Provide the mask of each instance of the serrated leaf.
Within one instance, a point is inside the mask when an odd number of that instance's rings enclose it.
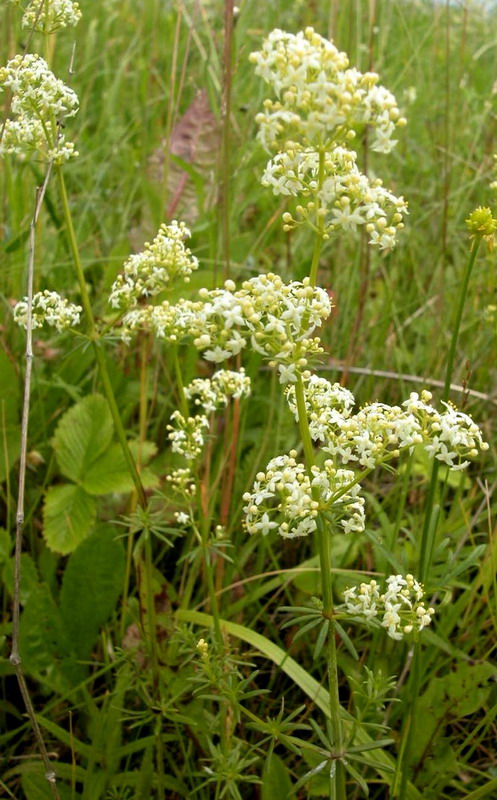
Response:
[[[93,464],[83,477],[81,482],[86,491],[90,494],[98,496],[114,492],[122,493],[132,491],[135,486],[126,463],[120,444],[116,443],[108,448]],[[140,470],[140,477],[145,488],[151,488],[158,485],[158,478],[145,468]],[[144,442],[141,455],[142,463],[146,462],[156,451],[156,446],[150,442]],[[138,448],[134,441],[129,447],[136,459]]]
[[[71,553],[88,534],[94,522],[96,514],[96,505],[94,500],[81,488],[75,485],[52,486],[46,494],[43,511],[44,523],[43,533],[47,546],[52,550],[63,555]]]
[[[122,589],[124,574],[124,552],[122,542],[115,539],[116,531],[110,526],[101,526],[79,545],[69,559],[64,573],[60,597],[61,614],[74,651],[79,658],[86,659],[90,654],[101,626],[112,614]]]
[[[64,475],[74,481],[79,482],[88,471],[91,466],[109,446],[113,435],[113,422],[107,402],[104,397],[94,394],[86,397],[66,412],[59,423],[53,439],[53,444],[59,468]]]
[[[75,661],[61,615],[47,585],[40,583],[33,590],[21,616],[20,625],[20,653],[24,670],[60,691],[62,686],[69,687],[84,679],[85,671]]]

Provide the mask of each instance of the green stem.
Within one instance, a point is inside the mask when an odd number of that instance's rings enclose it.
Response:
[[[472,271],[479,249],[481,242],[481,237],[474,241],[466,267],[461,288],[454,326],[447,361],[445,381],[442,400],[447,401],[449,396],[453,373],[455,356],[461,322],[470,279]]]
[[[172,347],[174,367],[181,412],[185,419],[189,417],[189,412],[188,405],[185,393],[183,380],[179,358],[177,345]]]
[[[147,617],[146,634],[149,640],[150,646],[151,669],[155,691],[158,691],[159,681],[159,664],[157,643],[156,636],[156,625],[155,602],[153,588],[153,566],[151,536],[150,531],[146,530],[143,533],[144,539],[146,584],[146,593]]]
[[[426,504],[426,509],[420,547],[419,567],[418,572],[419,580],[424,581],[427,577],[432,557],[439,510],[434,520],[435,498],[438,481],[438,475],[441,463],[436,458],[433,463],[430,482]],[[447,401],[449,397],[454,368],[455,357],[460,328],[467,292],[472,271],[482,239],[476,239],[471,250],[463,278],[449,350],[447,358],[446,371],[442,400]]]
[[[394,783],[393,796],[405,800],[408,783],[408,757],[411,750],[412,731],[417,709],[417,699],[420,693],[422,680],[421,667],[421,654],[419,648],[415,651],[409,678],[409,709],[406,717],[402,736],[399,762],[402,771]],[[435,459],[433,463],[426,504],[426,509],[421,540],[418,573],[420,581],[425,581],[429,573],[436,536],[440,506],[435,506],[435,500],[438,483],[438,476],[441,462]],[[471,275],[481,242],[481,237],[474,240],[466,266],[461,287],[447,360],[444,386],[441,400],[448,401],[454,368],[456,351],[464,307]],[[400,781],[400,786],[397,794],[396,787]]]
[[[319,191],[321,190],[324,178],[324,161],[325,155],[323,150],[320,150],[319,155],[318,180],[318,187],[316,191],[316,213],[318,234],[315,239],[312,259],[309,277],[311,286],[315,286],[316,284],[319,261],[323,243],[324,229],[324,217],[320,212]]]
[[[338,757],[342,756],[344,749],[344,741],[340,710],[335,621],[332,587],[332,578],[329,533],[322,519],[318,518],[317,531],[323,606],[323,618],[329,621],[329,627],[327,639],[328,680],[330,709],[330,719],[333,737],[333,743]],[[299,373],[295,387],[296,401],[297,405],[300,431],[304,449],[307,472],[312,478],[312,467],[314,463],[314,457],[312,441],[309,428],[305,402],[305,393],[302,378]],[[346,797],[344,768],[341,762],[337,760],[337,767],[334,778],[335,798],[341,800]],[[313,489],[313,499],[319,501],[319,495],[317,490]]]
[[[135,486],[139,503],[143,508],[147,508],[147,499],[135,462],[129,448],[107,368],[104,352],[99,341],[99,337],[96,327],[77,244],[75,232],[70,209],[62,166],[58,165],[56,169],[59,183],[67,234],[71,253],[80,289],[81,300],[86,318],[89,338],[92,344],[104,391],[112,416],[117,437],[121,446],[126,463]]]

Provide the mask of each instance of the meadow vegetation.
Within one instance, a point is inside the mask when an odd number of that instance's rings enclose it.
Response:
[[[125,0],[74,4],[66,0],[6,1],[0,7],[0,85],[4,111],[0,137],[1,253],[0,454],[0,645],[0,797],[59,800],[361,798],[408,800],[497,797],[497,734],[495,468],[497,281],[495,262],[497,13],[479,2],[433,3],[426,0],[366,0],[303,2]]]

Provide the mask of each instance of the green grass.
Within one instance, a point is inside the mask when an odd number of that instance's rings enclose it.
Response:
[[[426,386],[439,398],[469,244],[464,220],[477,205],[491,205],[495,139],[496,14],[484,14],[478,3],[438,4],[392,0],[315,3],[242,1],[234,30],[227,219],[217,198],[222,180],[218,152],[221,134],[212,119],[194,128],[198,149],[185,195],[178,191],[178,163],[170,159],[168,182],[151,158],[203,89],[215,118],[220,118],[222,90],[223,6],[220,2],[165,3],[158,0],[108,0],[104,3],[82,3],[83,19],[75,33],[58,33],[52,68],[65,80],[76,38],[73,85],[81,104],[77,118],[66,122],[68,138],[75,140],[81,157],[64,168],[85,276],[96,318],[108,319],[107,294],[127,255],[153,236],[177,192],[181,195],[174,215],[191,214],[192,250],[202,263],[192,287],[220,285],[226,270],[222,224],[230,226],[230,276],[235,282],[270,269],[288,280],[308,274],[313,245],[305,231],[285,235],[280,222],[285,205],[257,182],[267,160],[257,141],[254,119],[266,94],[261,80],[255,77],[247,56],[275,26],[294,33],[307,25],[332,38],[360,70],[376,69],[409,119],[391,156],[368,154],[368,168],[409,201],[410,214],[396,250],[386,256],[368,250],[354,235],[324,245],[318,281],[333,293],[336,307],[322,334],[327,354],[319,374],[345,382],[361,404],[373,400],[395,403]],[[282,399],[278,381],[253,353],[243,358],[254,385],[251,401],[241,405],[233,485],[227,482],[233,415],[220,420],[210,451],[210,514],[225,523],[233,545],[214,569],[227,652],[213,664],[209,684],[195,648],[199,637],[211,637],[206,573],[189,537],[174,539],[172,548],[156,535],[150,560],[143,530],[174,526],[173,505],[160,496],[153,503],[154,520],[136,523],[133,541],[118,522],[138,512],[130,492],[94,497],[101,540],[66,558],[49,551],[44,542],[42,509],[47,490],[68,482],[56,459],[52,439],[62,416],[80,399],[103,388],[85,339],[36,334],[29,440],[21,629],[29,688],[49,751],[54,753],[61,799],[283,797],[315,763],[312,749],[296,753],[282,734],[268,760],[267,721],[305,706],[286,733],[319,746],[310,718],[325,729],[325,654],[312,661],[313,632],[292,644],[293,631],[281,628],[280,605],[306,605],[321,589],[311,542],[249,537],[242,531],[242,496],[271,457],[299,446],[299,433]],[[386,769],[361,766],[372,799],[393,798],[402,778],[387,770],[398,762],[414,687],[418,689],[409,745],[407,798],[492,798],[497,780],[495,659],[497,546],[495,535],[496,310],[495,253],[481,251],[472,274],[457,349],[453,381],[476,393],[453,391],[450,397],[482,426],[491,450],[466,473],[440,477],[435,500],[441,505],[427,592],[436,591],[436,624],[423,637],[415,668],[417,684],[408,677],[413,657],[407,645],[351,625],[359,662],[341,645],[338,654],[345,719],[354,711],[354,691],[368,669],[395,678],[394,688],[366,719],[390,726],[391,745],[364,755]],[[428,460],[418,453],[395,477],[379,470],[365,480],[369,524],[365,535],[338,545],[332,557],[337,594],[362,573],[410,571],[417,562],[431,470]],[[40,800],[50,795],[8,658],[11,629],[12,551],[18,478],[17,428],[2,426],[2,440],[14,435],[0,466],[2,637],[0,712],[0,796]],[[167,445],[167,422],[179,402],[171,351],[147,340],[128,349],[114,340],[105,342],[112,384],[129,438],[142,437],[158,446],[150,466],[160,490],[167,494],[166,474],[176,462]],[[25,295],[28,233],[41,167],[5,160],[0,176],[2,346],[0,400],[18,419],[25,337],[12,321],[10,302]],[[35,288],[54,288],[77,303],[79,292],[66,237],[56,180],[51,181],[37,234]],[[26,39],[15,7],[7,2],[0,11],[2,64],[21,49]],[[184,383],[206,370],[193,347],[180,352]],[[295,797],[329,796],[322,775],[297,790]],[[124,559],[129,558],[129,597],[122,598]],[[219,777],[219,787],[208,781],[207,764]],[[360,790],[350,784],[348,798],[361,797]],[[140,348],[148,348],[143,377]],[[107,540],[123,546],[117,557]],[[96,559],[109,567],[95,573]],[[92,645],[77,650],[84,635]],[[43,51],[35,35],[31,49]],[[70,582],[71,573],[88,580]]]

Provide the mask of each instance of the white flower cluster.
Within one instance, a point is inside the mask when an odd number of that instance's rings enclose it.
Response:
[[[185,395],[188,400],[193,400],[195,406],[201,406],[206,415],[212,413],[228,404],[228,397],[239,398],[251,396],[251,382],[242,367],[239,371],[220,370],[214,373],[211,379],[194,379],[185,389]]]
[[[31,0],[24,12],[22,23],[22,28],[31,28],[37,31],[45,33],[51,33],[61,28],[77,25],[81,18],[82,14],[78,3],[71,0]]]
[[[336,145],[332,150],[324,154],[324,179],[321,189],[318,183],[319,155],[316,151],[306,150],[289,151],[277,154],[268,164],[261,180],[263,185],[271,187],[274,193],[313,198],[318,197],[320,202],[319,209],[324,237],[327,238],[342,231],[356,231],[358,226],[363,226],[370,235],[370,243],[384,249],[395,247],[397,232],[404,228],[403,215],[407,213],[407,204],[402,197],[398,197],[383,187],[381,179],[371,180],[359,171],[356,163],[357,153]],[[283,215],[284,229],[288,230],[313,220],[316,210],[315,198],[305,206],[298,205],[294,216],[288,212]]]
[[[366,469],[373,469],[377,466],[399,456],[401,451],[408,450],[421,443],[430,454],[447,465],[453,470],[462,470],[470,464],[469,460],[488,448],[478,427],[469,416],[458,411],[452,405],[444,404],[447,411],[440,413],[430,405],[431,393],[423,390],[420,397],[417,393],[411,393],[410,398],[399,407],[380,403],[371,403],[352,415],[353,395],[337,385],[315,376],[304,379],[305,393],[310,432],[313,439],[322,442],[322,449],[343,465],[353,462]],[[291,386],[286,392],[288,403],[298,421],[298,415],[294,390]]]
[[[429,453],[454,471],[462,470],[471,464],[469,460],[477,457],[480,452],[488,450],[490,446],[483,439],[480,429],[470,416],[456,409],[454,405],[441,401],[447,411],[441,414],[427,404],[432,395],[428,392],[422,392],[421,399],[417,393],[411,393],[410,398],[403,404],[409,412],[419,415],[421,423],[428,432],[428,442],[424,447]]]
[[[198,261],[184,245],[184,240],[192,235],[184,223],[173,220],[170,225],[162,224],[152,243],[145,242],[145,251],[130,256],[124,265],[124,273],[119,275],[113,285],[109,299],[110,305],[115,308],[127,308],[136,303],[143,297],[156,295],[168,287],[179,276],[187,283],[192,272],[198,268]]]
[[[196,492],[195,481],[190,468],[178,468],[169,474],[166,479],[175,493],[180,495],[185,501],[190,502],[194,497]]]
[[[331,384],[328,380],[311,373],[308,377],[304,378],[305,394],[305,403],[311,437],[315,440],[324,440],[328,430],[341,424],[344,418],[348,416],[355,403],[354,395],[347,389],[343,387],[338,383]],[[290,385],[286,388],[285,393],[290,409],[294,413],[297,423],[299,418],[294,386]]]
[[[22,159],[34,153],[46,160],[52,160],[56,163],[62,163],[77,154],[72,143],[66,142],[57,124],[60,118],[74,116],[78,109],[78,100],[76,94],[52,73],[44,59],[35,54],[16,55],[6,66],[0,69],[0,88],[9,87],[12,93],[11,111],[15,118],[6,121],[0,146],[0,154],[5,153],[15,154]]]
[[[283,215],[284,229],[289,230],[298,225],[307,224],[320,231],[324,238],[363,226],[370,235],[369,243],[383,249],[395,247],[397,232],[404,227],[403,214],[407,213],[407,202],[383,187],[381,179],[371,180],[360,172],[356,163],[357,155],[349,146],[358,128],[369,126],[374,129],[372,149],[388,154],[396,143],[392,136],[396,127],[406,124],[401,118],[393,95],[378,83],[378,75],[371,73],[362,74],[356,68],[349,68],[347,56],[310,28],[295,35],[275,29],[265,41],[261,51],[251,54],[251,61],[256,64],[255,72],[263,77],[276,93],[278,101],[265,100],[264,111],[255,118],[260,127],[258,136],[266,150],[274,154],[267,166],[262,178],[263,185],[271,187],[274,193],[309,199],[306,206],[298,205],[294,216],[288,212]]]
[[[33,329],[41,327],[46,323],[61,332],[69,327],[78,325],[80,321],[81,306],[73,304],[62,298],[58,293],[45,290],[34,295],[32,301],[32,325]],[[13,311],[15,322],[27,329],[28,299],[25,298],[17,303]]]
[[[364,530],[364,499],[359,495],[360,488],[357,483],[347,489],[354,479],[354,475],[350,470],[335,469],[331,461],[326,461],[322,469],[313,465],[310,476],[303,464],[296,461],[297,451],[290,451],[289,455],[278,456],[269,462],[265,472],[258,473],[252,492],[245,493],[243,498],[247,505],[244,509],[246,530],[251,534],[258,533],[266,535],[275,528],[284,539],[305,536],[316,530],[318,514],[324,511],[331,515],[345,532]]]
[[[323,352],[318,338],[309,338],[315,329],[330,315],[332,306],[329,296],[323,288],[311,286],[308,278],[286,284],[275,273],[257,276],[243,283],[240,295],[243,300],[243,311],[253,348],[267,358],[271,359],[271,364],[279,367],[281,383],[296,382],[296,369],[306,369],[308,357]]]
[[[268,359],[273,366],[279,365],[281,383],[296,382],[298,369],[303,370],[307,366],[308,358],[322,352],[319,338],[311,338],[311,334],[331,313],[332,304],[326,291],[319,287],[312,287],[308,278],[286,284],[276,275],[269,273],[245,281],[237,292],[234,281],[226,281],[224,289],[200,290],[200,301],[194,302],[182,299],[174,306],[165,301],[160,306],[146,306],[130,310],[123,318],[122,339],[129,341],[134,331],[140,328],[152,329],[158,337],[175,342],[190,336],[207,361],[218,363],[239,354],[249,339],[255,350]]]
[[[157,306],[150,305],[140,306],[128,311],[123,317],[120,332],[121,338],[126,344],[130,343],[133,335],[139,330],[150,330],[160,339],[173,343],[178,343],[191,336],[198,315],[202,308],[202,302],[194,302],[184,299],[180,299],[177,304],[172,304],[165,300]]]
[[[236,398],[249,397],[251,389],[251,383],[243,368],[240,372],[221,370],[215,373],[211,379],[196,379],[183,390],[187,400],[193,400],[193,404],[202,408],[203,413],[187,418],[176,409],[171,416],[171,424],[167,426],[169,432],[168,437],[172,444],[172,450],[182,455],[189,461],[195,460],[200,454],[205,443],[205,429],[209,429],[209,422],[206,415],[226,406],[230,396]]]
[[[385,591],[381,593],[376,581],[372,580],[369,584],[363,583],[358,586],[347,589],[344,593],[345,604],[348,611],[355,616],[364,617],[368,620],[375,619],[386,629],[389,636],[396,640],[402,639],[404,635],[413,632],[418,632],[430,625],[434,612],[433,607],[426,608],[423,601],[424,594],[422,585],[418,583],[410,573],[404,577],[400,575],[392,575],[387,578]]]
[[[204,431],[209,428],[208,418],[204,415],[185,417],[176,409],[170,417],[172,423],[167,426],[169,432],[168,437],[171,442],[173,452],[180,454],[188,461],[193,461],[200,455],[205,443],[205,436]]]
[[[350,68],[346,54],[338,51],[333,44],[309,27],[295,35],[276,29],[272,31],[264,42],[261,51],[252,53],[249,60],[256,65],[255,70],[272,88],[278,100],[265,100],[264,111],[256,117],[260,130],[258,137],[268,151],[284,151],[295,141],[314,149],[347,140],[356,129],[366,125],[375,128],[372,149],[385,153],[390,152],[396,142],[392,137],[396,127],[404,125],[405,121],[400,115],[394,96],[385,88],[378,84],[379,76],[371,72],[363,74],[354,68]]]

